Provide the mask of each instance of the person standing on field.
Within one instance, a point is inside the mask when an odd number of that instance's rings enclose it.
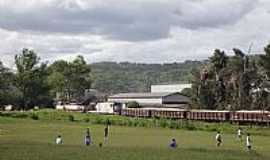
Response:
[[[239,126],[239,129],[237,131],[237,135],[238,139],[242,141],[242,130]]]
[[[104,143],[105,145],[108,141],[108,136],[109,132],[108,123],[104,129]]]
[[[248,151],[250,151],[252,147],[251,142],[250,134],[248,132],[247,135],[246,140],[246,144]]]
[[[55,141],[56,144],[58,145],[63,144],[63,140],[61,136],[62,135],[58,135]]]
[[[89,128],[87,128],[85,139],[85,145],[88,146],[91,144],[91,137]]]
[[[220,144],[221,146],[222,140],[221,136],[220,131],[218,131],[215,138],[216,140],[216,144],[219,148]]]
[[[177,146],[176,139],[174,137],[171,141],[170,145],[169,146],[169,147],[174,149],[178,147]]]

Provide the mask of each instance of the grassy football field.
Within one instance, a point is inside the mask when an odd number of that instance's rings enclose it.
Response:
[[[222,134],[224,143],[218,148],[215,144],[215,132],[177,130],[162,128],[150,128],[134,127],[112,126],[108,129],[110,131],[108,144],[103,144],[102,149],[97,145],[103,141],[103,135],[104,125],[92,125],[83,122],[77,123],[73,122],[55,121],[39,121],[28,119],[20,119],[5,117],[0,117],[0,160],[51,160],[55,159],[60,160],[146,160],[181,160],[179,159],[188,160],[252,160],[270,160],[270,138],[268,134],[262,134],[250,135],[253,141],[254,151],[247,153],[244,142],[237,140],[235,134]],[[91,132],[94,143],[91,147],[87,147],[83,144],[85,132],[88,126]],[[59,133],[63,136],[64,145],[54,145],[55,138]],[[168,146],[171,138],[176,138],[178,145],[178,149],[170,149]]]

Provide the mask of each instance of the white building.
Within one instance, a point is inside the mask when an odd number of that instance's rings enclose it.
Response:
[[[123,109],[124,108],[126,103],[131,102],[136,102],[140,104],[138,105],[145,106],[160,106],[182,104],[187,104],[191,101],[190,100],[188,97],[184,96],[177,92],[173,93],[164,92],[160,93],[154,92],[156,93],[122,93],[111,96],[108,97],[108,102],[112,102],[117,104],[122,104]]]
[[[151,91],[152,93],[163,92],[167,92],[171,93],[176,92],[180,92],[184,89],[187,88],[191,88],[192,84],[161,84],[159,85],[151,85]]]
[[[12,111],[13,107],[12,105],[6,105],[5,107],[4,105],[4,110],[7,111]]]
[[[69,103],[71,104],[57,104],[55,108],[58,110],[62,110],[73,111],[83,111],[84,110],[84,106],[79,104],[73,103]]]
[[[96,111],[94,112],[98,113],[111,114],[115,113],[114,112],[114,103],[110,102],[104,102],[100,103],[97,103],[96,107]]]

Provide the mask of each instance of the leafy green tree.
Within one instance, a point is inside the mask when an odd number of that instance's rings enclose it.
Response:
[[[246,56],[240,49],[234,48],[233,50],[235,55],[231,58],[230,64],[230,68],[231,66],[233,72],[231,76],[232,76],[232,80],[234,84],[233,86],[234,86],[233,92],[235,102],[233,104],[233,109],[238,110],[236,109],[241,109],[243,106],[243,104],[245,96],[245,87],[249,87],[247,86],[249,85],[247,81],[245,81],[247,74],[245,74],[245,70]]]
[[[181,92],[181,94],[187,96],[188,97],[192,97],[192,89],[190,88],[184,88]]]
[[[9,69],[5,67],[1,61],[0,62],[0,106],[6,105],[8,104],[12,104],[13,99],[15,94],[11,94],[14,89],[12,82],[14,81],[14,75]]]
[[[56,98],[61,100],[66,101],[69,99],[68,95],[72,93],[68,93],[69,90],[70,92],[70,86],[67,78],[70,74],[69,63],[63,60],[57,60],[59,61],[55,61],[52,65],[50,65],[48,70],[49,70],[48,82],[51,88],[51,95],[55,97],[56,95]]]
[[[91,74],[91,69],[90,65],[86,63],[86,62],[82,56],[77,56],[72,62],[68,62],[63,60],[55,61],[49,68],[50,74],[48,79],[49,83],[52,88],[52,91],[54,95],[58,92],[59,96],[58,99],[65,101],[80,100],[84,95],[85,89],[89,89],[91,86],[92,75]]]
[[[214,93],[215,103],[214,105],[220,108],[224,108],[223,103],[225,100],[226,89],[224,84],[224,80],[222,76],[221,76],[225,69],[226,69],[228,61],[228,58],[224,51],[218,50],[220,49],[215,49],[214,54],[211,58],[210,56],[210,62],[212,66],[213,72],[215,73],[215,77],[214,82],[215,80],[215,84],[214,88],[212,88]]]
[[[259,95],[260,103],[259,105],[261,109],[270,109],[270,81],[269,83],[270,77],[270,44],[269,44],[264,48],[265,54],[260,56],[259,64],[263,67],[264,71],[264,77],[262,81],[261,91],[262,91]]]
[[[48,94],[49,92],[49,88],[47,84],[47,65],[43,63],[39,63],[40,58],[37,55],[33,50],[25,49],[23,49],[21,54],[17,54],[15,57],[15,62],[17,70],[15,81],[16,86],[20,92],[21,96],[20,104],[22,109],[28,109],[32,108],[36,105],[49,105],[51,101],[51,100]]]
[[[264,68],[267,80],[270,80],[270,44],[269,44],[264,48],[265,54],[260,56],[260,63],[263,67]]]
[[[211,58],[210,56],[210,62],[212,63],[214,70],[214,71],[216,75],[216,81],[220,80],[219,79],[219,72],[226,67],[226,66],[228,62],[228,58],[225,53],[225,52],[218,49],[215,49],[214,54]]]

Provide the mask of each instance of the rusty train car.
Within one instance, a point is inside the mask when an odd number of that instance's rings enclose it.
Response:
[[[193,110],[188,112],[187,111],[187,116],[186,118],[190,120],[196,120],[213,121],[227,121],[229,119],[230,113],[229,111],[220,111],[204,110]]]
[[[134,109],[123,109],[121,114],[125,116],[151,118],[150,117],[162,118],[179,119],[196,120],[219,122],[223,122],[228,121],[232,122],[236,122],[261,123],[270,123],[270,112],[268,111],[227,111],[205,110],[189,110],[169,108],[138,108]]]
[[[130,108],[128,109],[124,109],[121,111],[121,115],[133,117],[151,117],[151,111],[148,109],[140,109],[134,108]]]
[[[166,118],[177,119],[182,119],[186,118],[186,112],[187,114],[186,110],[176,109],[152,109],[151,111],[150,109],[152,117]]]
[[[266,123],[264,122],[269,123],[270,121],[270,112],[266,111],[236,111],[234,112],[230,112],[230,121],[237,122],[249,122],[262,123]]]

